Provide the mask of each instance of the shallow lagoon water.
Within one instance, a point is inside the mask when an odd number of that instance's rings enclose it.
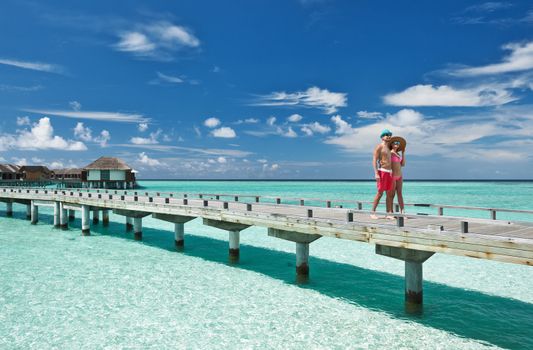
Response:
[[[294,266],[294,244],[267,236],[264,228],[251,227],[241,233],[241,261],[236,265],[227,262],[227,232],[204,226],[199,219],[185,225],[186,247],[183,253],[175,251],[171,224],[151,219],[144,219],[143,242],[133,241],[132,234],[124,232],[124,218],[112,215],[110,227],[94,226],[90,237],[81,237],[79,218],[68,231],[53,230],[51,212],[43,207],[40,213],[40,224],[34,226],[24,219],[23,207],[15,206],[15,217],[7,218],[0,212],[0,349],[47,348],[117,349],[172,348],[210,349],[217,348],[309,348],[468,349],[498,347],[509,348],[533,348],[533,278],[532,267],[437,254],[424,263],[424,310],[422,315],[413,316],[406,313],[403,304],[403,262],[376,255],[372,245],[327,238],[323,238],[311,244],[310,255],[311,278],[307,284],[296,284]],[[325,198],[371,199],[372,183],[314,183],[142,182],[147,189],[197,192],[258,193]],[[431,200],[443,203],[530,209],[531,183],[494,184],[489,196],[470,193],[471,183],[460,194],[462,183],[452,183],[453,192],[447,197],[439,190],[437,198],[431,198],[427,183],[409,187],[408,201]]]

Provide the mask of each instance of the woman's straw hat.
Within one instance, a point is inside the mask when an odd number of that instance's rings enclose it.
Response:
[[[406,140],[403,138],[399,136],[394,136],[390,138],[389,146],[392,150],[392,146],[395,141],[398,142],[400,142],[400,147],[399,145],[398,151],[404,151],[407,144]]]

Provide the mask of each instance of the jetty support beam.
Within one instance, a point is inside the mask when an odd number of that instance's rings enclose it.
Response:
[[[53,222],[54,228],[59,228],[60,226],[60,202],[56,201],[55,203],[54,201],[54,205]]]
[[[65,207],[65,203],[61,202],[60,203],[60,225],[61,229],[66,230],[68,229],[68,211]]]
[[[127,217],[126,222],[127,228],[128,230],[128,224],[131,224],[131,220],[133,217],[133,221],[134,239],[137,240],[142,240],[142,219],[152,213],[146,212],[136,211],[121,209],[113,209],[113,213],[117,215],[125,216]]]
[[[31,220],[32,214],[32,207],[31,202],[30,204],[26,204],[26,218],[27,220]]]
[[[38,205],[32,199],[31,204],[31,224],[37,224],[38,220]]]
[[[93,213],[93,224],[98,224],[99,222],[99,210],[98,208],[94,208],[92,209]]]
[[[68,214],[69,218],[68,216],[69,221],[74,221],[75,219],[75,210],[73,209],[69,209],[68,211],[69,215]]]
[[[405,300],[406,304],[417,304],[419,305],[423,303],[423,268],[422,264],[434,254],[434,252],[423,251],[399,247],[393,247],[377,244],[376,249],[377,254],[401,260],[405,262]]]
[[[272,228],[268,228],[268,235],[274,237],[283,239],[291,241],[296,243],[296,274],[300,276],[309,276],[309,244],[323,236],[316,234],[308,234],[297,232],[292,231],[288,231]]]
[[[127,217],[126,215],[126,231],[132,231],[133,229],[133,218],[131,217]]]
[[[103,209],[102,212],[102,220],[103,226],[108,226],[109,224],[109,210],[107,209]]]
[[[196,218],[194,217],[177,215],[157,213],[152,214],[153,218],[165,221],[174,223],[175,245],[178,249],[184,247],[184,224]]]
[[[82,234],[82,235],[87,236],[91,235],[90,234],[90,206],[86,205],[82,205],[81,209]]]
[[[250,226],[245,224],[237,223],[222,221],[211,219],[203,218],[203,224],[209,226],[225,230],[229,232],[229,255],[230,261],[235,262],[239,261],[240,251],[240,231],[244,230]]]
[[[6,204],[6,216],[10,217],[13,216],[13,202],[9,201],[7,201]]]

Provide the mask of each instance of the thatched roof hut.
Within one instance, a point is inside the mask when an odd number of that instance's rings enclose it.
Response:
[[[112,157],[101,157],[96,160],[83,168],[85,170],[132,170],[132,168],[127,165],[124,161],[118,158]]]

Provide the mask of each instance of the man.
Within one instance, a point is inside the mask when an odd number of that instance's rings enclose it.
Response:
[[[372,166],[374,170],[375,178],[377,182],[377,193],[374,199],[371,217],[373,219],[378,219],[378,217],[375,213],[376,209],[383,194],[383,192],[387,192],[386,197],[386,209],[387,213],[393,213],[393,183],[391,159],[391,152],[389,147],[389,143],[393,133],[389,129],[384,129],[380,135],[382,142],[375,147],[373,154]],[[394,217],[390,216],[386,217],[390,219]]]

